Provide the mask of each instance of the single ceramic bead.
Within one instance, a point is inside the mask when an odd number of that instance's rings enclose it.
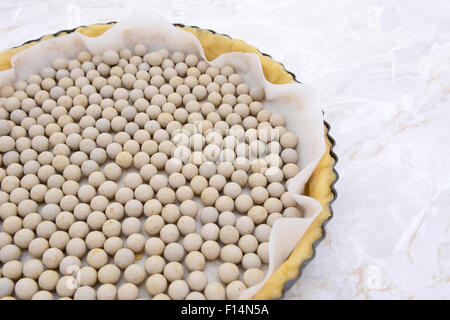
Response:
[[[38,283],[40,288],[44,290],[51,291],[55,290],[57,284],[59,279],[59,276],[57,272],[53,270],[45,270],[39,277]]]
[[[5,246],[12,243],[12,236],[5,232],[0,232],[0,250]]]
[[[47,268],[54,269],[58,268],[60,263],[62,260],[64,256],[63,252],[59,249],[55,248],[48,248],[44,253],[42,257],[42,261]]]
[[[110,284],[102,284],[97,290],[97,300],[115,300],[117,296],[117,289],[114,285]]]
[[[164,257],[167,261],[171,262],[176,261],[181,261],[184,255],[184,249],[182,245],[178,243],[172,242],[165,247],[164,252]]]
[[[223,246],[220,252],[220,258],[225,262],[230,262],[236,264],[240,263],[242,259],[242,252],[239,247],[233,244],[230,244]]]
[[[229,283],[226,288],[226,297],[230,300],[238,300],[243,291],[247,290],[247,286],[242,282],[238,280],[236,280]]]
[[[104,62],[110,65],[115,65],[119,63],[119,60],[120,58],[118,53],[114,51],[110,50],[104,52],[102,57]]]
[[[150,256],[155,255],[162,255],[164,251],[165,247],[165,243],[159,238],[155,237],[152,237],[146,241],[145,248],[145,253]]]
[[[258,246],[257,253],[260,258],[262,262],[267,264],[269,261],[269,243],[267,242],[263,242]]]
[[[217,190],[217,189],[210,187],[206,187],[202,192],[200,197],[202,202],[205,206],[209,206],[214,205],[216,201],[219,197],[219,193]]]
[[[283,215],[281,213],[277,212],[274,212],[270,214],[267,219],[266,222],[269,226],[273,227],[275,221],[281,218],[283,218]]]
[[[232,244],[236,243],[239,239],[239,232],[235,227],[230,225],[226,225],[220,229],[219,237],[222,243],[227,244]]]
[[[177,300],[182,300],[186,297],[189,292],[189,288],[187,284],[184,280],[175,280],[169,285],[168,290],[168,294],[172,299]]]
[[[184,236],[183,241],[182,241],[184,249],[188,252],[197,251],[199,251],[203,243],[203,241],[200,235],[196,233],[191,233]]]
[[[182,235],[187,235],[187,234],[195,232],[196,228],[196,223],[195,219],[189,216],[182,216],[179,220],[178,219],[177,226],[179,230]]]
[[[297,204],[297,202],[288,191],[286,191],[281,195],[280,199],[283,204],[283,207],[287,208],[288,207],[295,207]]]
[[[62,278],[58,280],[56,287],[56,293],[61,297],[72,297],[74,294],[78,286],[77,281],[74,277],[70,276],[63,276]]]
[[[164,269],[165,265],[165,261],[162,257],[157,255],[153,255],[148,258],[145,262],[144,266],[146,271],[149,275],[158,274],[162,273]]]
[[[206,286],[208,282],[208,280],[206,274],[202,271],[193,271],[188,275],[187,280],[188,285],[191,290],[198,291],[203,291]]]
[[[19,247],[13,244],[8,244],[6,245],[0,249],[0,260],[2,263],[6,263],[13,260],[17,260],[20,258],[21,252]]]
[[[16,282],[15,289],[15,293],[17,297],[18,298],[22,300],[30,300],[33,296],[38,290],[38,286],[35,280],[34,280],[30,278],[22,278]]]
[[[201,176],[194,176],[196,177],[192,178],[190,185],[192,189],[196,195],[201,195],[202,192],[208,187],[208,183],[207,179]]]
[[[31,259],[33,260],[29,260],[23,264],[23,268],[22,272],[25,277],[37,280],[43,271],[44,273],[44,266],[42,262],[40,260],[36,259]]]
[[[256,268],[260,269],[261,267],[261,260],[258,255],[252,252],[248,253],[246,253],[243,257],[241,262],[242,266],[245,270],[252,268]]]
[[[225,300],[226,297],[225,290],[224,286],[218,282],[213,281],[215,282],[209,282],[204,291],[205,296],[207,300]]]
[[[172,282],[176,280],[179,280],[184,278],[184,268],[182,264],[178,262],[169,262],[164,268],[164,269],[163,273],[165,278],[170,282]]]
[[[207,260],[212,261],[218,258],[220,254],[221,250],[219,245],[216,241],[210,240],[206,240],[201,246],[201,251]]]
[[[187,254],[187,255],[185,259],[185,264],[187,269],[192,272],[193,271],[200,271],[204,269],[206,263],[205,258],[201,252],[197,251],[192,251]]]
[[[134,233],[128,237],[126,241],[127,247],[133,251],[133,252],[138,253],[143,251],[145,246],[145,238],[142,234]]]
[[[233,199],[235,199],[241,194],[242,190],[239,184],[238,184],[234,182],[229,182],[224,186],[223,193]]]
[[[188,199],[183,200],[180,205],[180,211],[182,215],[187,216],[194,218],[197,216],[198,210],[198,205],[192,200],[188,198]]]
[[[300,218],[302,217],[302,213],[299,208],[293,207],[287,207],[283,212],[283,216],[289,218]]]
[[[248,216],[252,219],[255,224],[260,224],[265,222],[267,218],[268,214],[266,209],[264,207],[260,206],[253,206],[248,212]]]
[[[225,196],[221,196],[216,200],[215,205],[216,209],[220,212],[229,211],[233,211],[234,207],[234,202],[232,198],[224,195]]]
[[[225,211],[220,214],[218,219],[218,223],[220,227],[229,226],[234,226],[236,222],[236,217],[234,213],[229,211]]]
[[[205,241],[210,240],[217,240],[219,236],[219,228],[216,224],[212,223],[206,223],[201,229],[200,234]]]
[[[209,185],[219,191],[222,191],[227,182],[225,177],[221,175],[217,174],[216,174],[209,178]]]
[[[249,287],[250,287],[259,283],[264,280],[264,274],[260,269],[254,268],[250,268],[245,271],[243,275],[243,282]]]
[[[146,275],[145,268],[140,265],[136,264],[132,264],[126,268],[124,272],[124,277],[125,281],[132,283],[136,285],[140,285],[144,280]]]
[[[160,237],[165,243],[169,243],[177,241],[179,238],[179,231],[175,224],[167,224],[162,227],[160,233]]]
[[[280,198],[283,193],[285,192],[285,188],[284,185],[279,182],[272,182],[267,186],[267,190],[269,194],[271,197]]]
[[[102,249],[96,248],[97,249],[93,249],[88,253],[87,257],[87,261],[88,265],[96,269],[99,269],[108,263],[108,256],[106,252]]]
[[[43,238],[35,238],[35,239],[31,241],[28,247],[28,251],[30,255],[36,258],[41,258],[44,252],[49,248],[49,244],[47,240]]]
[[[32,300],[53,300],[54,298],[52,293],[48,291],[44,290],[42,290],[37,292],[36,292],[31,299]]]
[[[115,265],[122,269],[124,269],[133,263],[134,259],[135,259],[135,255],[133,251],[127,248],[122,248],[118,250],[114,256],[114,261]]]
[[[253,200],[251,196],[247,194],[240,194],[235,200],[235,206],[237,211],[244,214],[248,212],[253,206],[254,205]]]
[[[83,257],[85,254],[86,250],[86,246],[85,241],[79,238],[75,238],[70,240],[69,241],[66,245],[66,251],[69,255],[73,255],[78,257],[79,258]]]
[[[95,289],[89,286],[82,286],[77,289],[74,295],[74,300],[96,300],[97,296]]]
[[[287,133],[282,134],[280,138],[280,144],[281,144],[283,148],[288,148],[293,149],[297,146],[298,140],[297,136],[294,133],[290,132],[285,132]]]
[[[61,250],[64,250],[67,244],[70,239],[70,237],[68,233],[64,231],[57,231],[51,235],[49,239],[49,243],[51,247],[57,248]]]
[[[131,283],[126,283],[122,285],[118,288],[117,294],[118,300],[136,300],[138,296],[139,292],[139,290],[137,286]]]
[[[16,260],[12,260],[5,263],[2,267],[2,276],[6,278],[8,278],[15,281],[19,279],[22,275],[22,271],[23,267],[21,262]]]
[[[241,235],[249,234],[253,232],[254,228],[254,224],[253,219],[248,216],[241,216],[243,217],[239,217],[236,222],[236,227]]]
[[[84,286],[84,285],[88,286],[92,286],[91,287],[95,285],[97,281],[97,270],[89,266],[82,266],[77,273],[77,281],[79,281],[79,285]]]
[[[239,279],[240,274],[239,269],[235,264],[227,262],[225,262],[219,266],[218,272],[219,278],[224,284],[227,284],[231,282]]]
[[[190,292],[185,298],[185,300],[206,300],[206,298],[202,293],[198,292]]]
[[[117,251],[122,248],[123,248],[123,242],[121,238],[117,237],[111,237],[107,239],[106,239],[104,243],[103,248],[110,256],[114,256]]]
[[[258,237],[248,234],[244,234],[239,240],[238,244],[243,253],[255,252],[257,250],[258,244]]]
[[[166,278],[161,274],[152,274],[154,275],[150,275],[146,281],[145,286],[146,292],[152,296],[154,296],[164,293],[166,291],[168,283],[167,282]]]

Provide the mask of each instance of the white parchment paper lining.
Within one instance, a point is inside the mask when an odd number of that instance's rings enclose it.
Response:
[[[305,185],[325,151],[324,130],[322,113],[316,93],[305,85],[297,83],[278,85],[272,84],[265,79],[259,58],[256,54],[248,53],[234,52],[223,54],[209,63],[214,66],[220,67],[231,64],[250,86],[257,85],[264,87],[266,99],[263,106],[271,111],[283,114],[287,121],[286,128],[298,135],[299,141],[298,147],[300,172],[293,179],[289,186],[289,191],[294,197],[304,213],[304,218],[288,218],[278,219],[273,226],[269,243],[270,259],[265,281],[248,289],[241,296],[241,300],[253,297],[277,268],[283,263],[321,210],[321,205],[314,199],[303,195]],[[81,50],[88,50],[97,56],[110,49],[118,50],[124,47],[132,48],[139,43],[145,44],[150,51],[166,48],[171,51],[179,51],[197,54],[207,61],[202,47],[198,39],[190,33],[177,28],[156,13],[149,11],[141,16],[124,19],[100,36],[95,38],[86,37],[79,33],[73,33],[41,42],[19,53],[12,58],[12,69],[0,72],[0,85],[26,79],[30,74],[39,73],[41,68],[50,65],[54,58],[63,57],[73,60]]]

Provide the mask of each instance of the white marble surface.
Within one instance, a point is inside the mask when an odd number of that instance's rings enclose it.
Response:
[[[326,119],[331,125],[331,133],[337,141],[336,152],[340,159],[337,168],[341,178],[336,186],[339,196],[334,205],[334,217],[327,227],[327,237],[318,248],[316,257],[306,268],[301,278],[284,296],[289,299],[425,299],[450,298],[450,147],[450,4],[447,0],[424,1],[293,1],[184,1],[146,1],[144,5],[155,9],[171,21],[208,28],[245,40],[282,63],[302,81],[316,88],[322,96]],[[111,21],[140,10],[144,1],[114,1],[94,0],[63,1],[2,0],[0,4],[0,51],[44,34],[85,24]]]

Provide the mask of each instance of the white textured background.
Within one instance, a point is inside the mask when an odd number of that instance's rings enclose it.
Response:
[[[450,11],[449,0],[355,1],[274,1],[245,1],[241,0],[215,1],[122,1],[86,0],[68,1],[1,0],[0,5],[0,51],[42,35],[81,25],[116,20],[140,11],[143,6],[154,9],[171,21],[208,28],[247,41],[281,62],[301,80],[317,89],[322,96],[326,119],[331,125],[331,134],[337,141],[336,152],[340,158],[337,168],[341,178],[336,186],[339,196],[334,205],[334,217],[327,227],[328,236],[318,248],[316,257],[306,268],[301,278],[284,296],[290,299],[390,299],[450,298]]]

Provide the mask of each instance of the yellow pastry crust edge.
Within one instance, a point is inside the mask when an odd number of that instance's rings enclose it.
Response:
[[[330,203],[333,199],[334,195],[331,189],[333,184],[337,178],[333,169],[335,160],[331,154],[332,144],[327,135],[327,128],[323,127],[327,150],[306,185],[305,194],[314,198],[321,204],[323,209],[304,235],[285,262],[280,266],[253,298],[258,300],[279,298],[282,294],[286,282],[298,277],[301,265],[314,255],[314,243],[323,236],[322,224],[331,217]],[[267,80],[276,84],[282,84],[294,82],[293,76],[286,71],[283,66],[269,57],[260,53],[257,48],[248,44],[241,40],[232,39],[226,36],[214,33],[210,31],[192,27],[178,26],[180,28],[193,34],[198,38],[204,49],[206,57],[211,60],[223,53],[237,51],[257,54],[260,58],[264,74]],[[12,56],[42,40],[54,37],[50,35],[19,47],[10,49],[0,53],[0,71],[11,68],[10,60]],[[101,24],[78,28],[74,31],[90,37],[99,36],[112,27],[112,24]],[[68,32],[60,32],[57,36],[64,36]]]

